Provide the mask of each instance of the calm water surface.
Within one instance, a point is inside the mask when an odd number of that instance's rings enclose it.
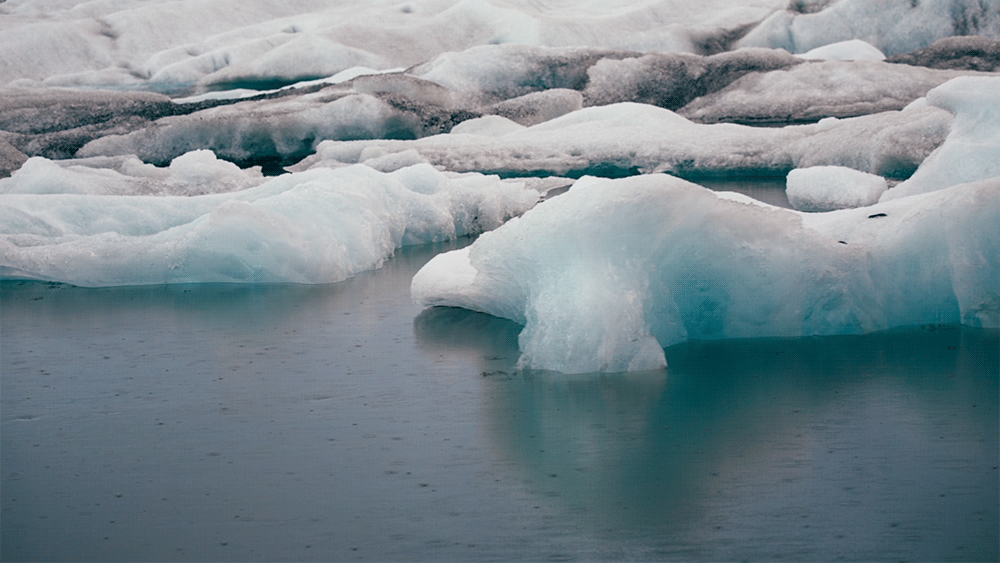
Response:
[[[505,561],[510,560],[997,560],[998,552],[998,332],[951,327],[915,328],[865,336],[691,343],[667,349],[667,371],[624,375],[566,375],[514,372],[519,325],[457,309],[420,310],[408,297],[411,275],[434,254],[453,244],[403,250],[381,270],[332,286],[190,286],[90,289],[43,283],[3,283],[0,307],[2,390],[2,560],[180,561],[273,560],[368,561],[407,560]]]

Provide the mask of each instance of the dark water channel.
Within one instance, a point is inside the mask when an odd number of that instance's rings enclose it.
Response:
[[[997,560],[998,552],[998,332],[955,327],[925,327],[852,337],[690,343],[670,348],[666,372],[576,376],[515,372],[517,324],[456,309],[421,310],[409,300],[410,276],[434,254],[454,244],[404,249],[381,270],[330,286],[190,286],[90,289],[35,282],[4,282],[0,304],[2,390],[2,491],[2,560],[143,561],[642,560]]]

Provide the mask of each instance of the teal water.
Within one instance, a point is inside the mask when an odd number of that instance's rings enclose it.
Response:
[[[998,556],[998,332],[955,327],[917,327],[864,336],[689,343],[667,349],[668,371],[622,375],[575,375],[515,372],[517,324],[457,309],[422,310],[409,299],[410,276],[432,256],[454,244],[401,250],[383,269],[331,286],[188,286],[94,289],[30,282],[0,284],[0,468],[0,556],[5,561],[144,561],[643,560],[996,560]]]

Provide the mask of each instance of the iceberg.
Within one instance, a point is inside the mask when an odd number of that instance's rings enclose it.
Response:
[[[176,159],[168,169],[152,174],[140,164],[134,175],[81,165],[62,167],[37,157],[0,184],[0,276],[58,281],[84,286],[102,286],[216,282],[239,283],[332,283],[380,266],[400,246],[447,240],[492,229],[536,204],[540,194],[524,184],[478,174],[444,174],[423,163],[386,174],[362,165],[333,170],[320,169],[263,180],[257,172],[236,170],[233,164],[217,161],[212,154],[195,153]],[[211,178],[222,184],[243,172],[246,189],[202,195],[171,195]],[[116,192],[130,195],[106,195],[109,178]]]
[[[567,373],[647,370],[665,367],[663,348],[689,339],[776,337],[865,333],[904,325],[955,323],[991,327],[1000,326],[1000,208],[1000,179],[996,178],[857,209],[805,214],[720,195],[667,174],[616,179],[581,178],[567,193],[541,203],[521,217],[481,236],[472,246],[435,257],[413,277],[412,296],[421,305],[461,307],[513,320],[525,326],[519,337],[520,368],[550,370]]]

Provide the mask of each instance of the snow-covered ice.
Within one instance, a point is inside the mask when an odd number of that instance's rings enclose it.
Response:
[[[319,143],[316,153],[292,169],[360,163],[367,152],[377,148],[385,154],[414,150],[433,165],[456,171],[486,171],[508,175],[578,175],[602,170],[607,174],[627,174],[635,172],[668,172],[684,175],[748,172],[784,175],[791,168],[824,165],[840,165],[875,174],[908,175],[946,138],[952,114],[942,108],[920,104],[901,110],[848,119],[829,119],[816,124],[781,128],[762,128],[731,124],[700,125],[666,109],[644,104],[621,103],[583,109],[531,127],[520,129],[511,127],[505,134],[469,127],[464,134],[439,135],[410,141],[382,140]]]
[[[966,75],[969,71],[941,70],[890,64],[878,60],[838,61],[815,61],[768,73],[755,73],[742,77],[719,91],[697,98],[678,111],[687,118],[701,122],[790,123],[815,121],[825,117],[848,117],[901,109],[917,99],[925,96],[929,90],[959,76]]]
[[[742,46],[782,48],[794,53],[803,53],[825,45],[855,39],[863,40],[889,56],[926,47],[939,39],[956,35],[980,35],[996,37],[1000,32],[1000,4],[975,0],[882,0],[875,2],[869,0],[809,1],[790,2],[788,10],[777,11],[750,32],[737,43]],[[792,10],[796,6],[807,9]]]
[[[884,60],[886,57],[882,52],[870,44],[859,39],[853,39],[822,46],[798,55],[800,58],[812,60],[820,59],[823,60]]]
[[[792,170],[787,177],[787,196],[792,207],[801,211],[827,211],[868,206],[876,203],[888,187],[885,178],[844,167],[834,166],[819,166]]]

